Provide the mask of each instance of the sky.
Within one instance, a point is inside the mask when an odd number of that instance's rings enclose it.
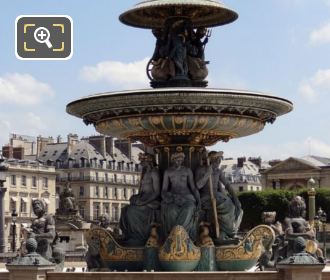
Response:
[[[77,133],[80,137],[98,134],[92,126],[86,127],[81,119],[68,115],[65,110],[68,103],[84,96],[104,92],[137,88],[148,88],[149,84],[145,72],[145,66],[154,49],[155,39],[149,30],[133,28],[119,23],[118,16],[139,1],[133,0],[88,0],[35,0],[31,1],[13,0],[1,0],[0,16],[0,145],[6,144],[10,133],[14,133],[33,136],[54,136],[61,135],[65,138],[68,133]],[[263,131],[254,135],[232,140],[228,143],[219,143],[210,149],[223,150],[226,157],[260,157],[264,160],[283,159],[290,157],[302,157],[310,154],[330,158],[330,0],[225,0],[224,4],[238,13],[240,17],[234,23],[213,29],[212,35],[206,48],[206,59],[210,61],[208,78],[210,88],[224,88],[253,90],[284,98],[294,102],[294,111],[277,119],[274,124],[267,124]],[[74,49],[72,59],[64,61],[25,61],[17,59],[15,55],[15,18],[21,15],[69,15],[73,20],[74,33],[73,38]]]

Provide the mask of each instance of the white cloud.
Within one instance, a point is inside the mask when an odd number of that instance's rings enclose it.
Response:
[[[41,102],[43,98],[51,97],[55,95],[52,89],[48,84],[40,82],[35,78],[29,74],[11,73],[0,76],[0,103],[12,104],[25,105],[33,105]]]
[[[316,102],[320,94],[327,93],[330,91],[330,69],[320,69],[310,78],[303,80],[300,84],[298,91],[301,96],[308,101],[312,103]]]
[[[311,44],[314,45],[319,45],[323,44],[330,43],[330,22],[326,24],[325,24],[318,29],[315,30],[311,32],[309,39]],[[330,1],[329,2],[330,4]]]
[[[32,112],[28,112],[26,115],[25,121],[27,126],[27,129],[33,132],[40,133],[40,131],[46,129],[46,126],[42,120],[42,118],[34,113]]]
[[[227,144],[220,143],[211,148],[217,150],[224,149],[225,152],[224,157],[231,157],[235,158],[244,156],[249,157],[260,157],[264,160],[280,159],[282,160],[286,159],[290,157],[296,157],[300,158],[309,154],[317,156],[330,157],[330,143],[327,143],[312,137],[308,137],[298,142],[294,141],[283,143],[270,144],[264,143],[249,143],[245,145],[238,145],[237,143],[231,142]]]
[[[135,62],[125,63],[118,61],[106,61],[100,62],[94,66],[85,66],[81,71],[81,77],[85,80],[91,82],[95,82],[104,81],[109,83],[112,85],[125,89],[130,89],[140,87],[144,87],[148,86],[148,79],[146,75],[146,68],[149,58],[143,58],[145,59]]]

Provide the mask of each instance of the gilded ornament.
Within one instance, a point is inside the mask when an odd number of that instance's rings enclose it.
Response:
[[[246,236],[243,241],[242,241],[237,245],[231,245],[216,247],[216,260],[220,262],[223,261],[248,260],[257,260],[260,256],[262,252],[263,240],[267,239],[268,244],[272,244],[275,239],[275,234],[272,228],[263,224],[252,229]]]
[[[175,226],[172,230],[162,247],[160,249],[159,253],[159,257],[160,261],[190,261],[199,260],[201,255],[200,248],[196,247],[191,240],[185,230],[182,226]]]

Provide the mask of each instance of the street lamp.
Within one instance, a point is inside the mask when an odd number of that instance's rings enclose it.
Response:
[[[11,215],[12,219],[12,252],[15,252],[16,250],[16,220],[18,215],[15,209],[14,208]]]
[[[314,187],[315,185],[315,180],[311,177],[308,181],[307,183],[308,187],[308,217],[311,227],[314,227],[315,207],[315,198],[316,192]]]
[[[5,222],[5,218],[4,199],[6,189],[4,186],[4,182],[6,181],[8,166],[5,162],[5,160],[1,155],[0,160],[0,253],[4,253],[5,251],[5,243],[4,232],[5,226],[4,228]]]

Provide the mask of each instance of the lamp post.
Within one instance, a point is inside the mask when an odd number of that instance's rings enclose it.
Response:
[[[8,166],[4,161],[5,161],[3,157],[1,155],[0,162],[0,253],[4,253],[5,251],[5,240],[4,236],[5,224],[5,212],[4,197],[7,189],[4,186],[4,182],[6,181]]]
[[[308,214],[309,222],[312,228],[314,227],[315,208],[315,197],[316,193],[315,188],[314,189],[316,183],[314,179],[311,177],[308,181],[307,183],[308,187],[308,199],[309,201],[308,206],[308,210],[309,216]]]
[[[16,250],[16,220],[18,215],[15,209],[14,208],[11,215],[12,217],[12,252],[15,252]]]

